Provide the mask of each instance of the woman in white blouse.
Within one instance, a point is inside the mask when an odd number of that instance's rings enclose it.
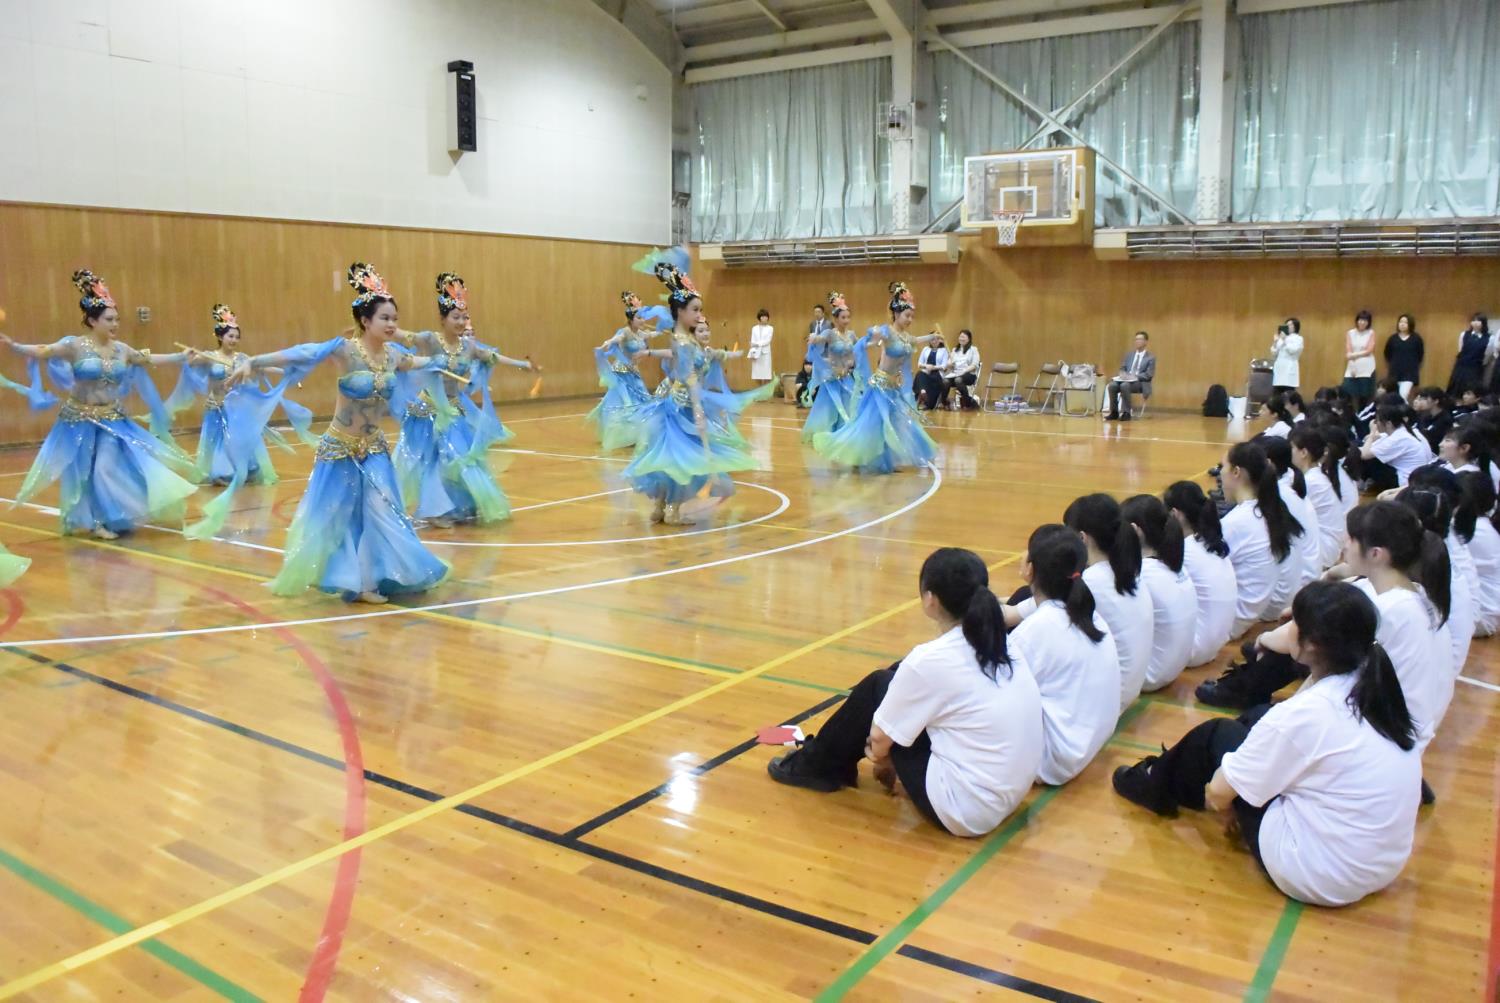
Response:
[[[1273,391],[1288,392],[1297,390],[1300,382],[1300,357],[1304,348],[1304,340],[1300,332],[1300,321],[1296,318],[1288,318],[1279,328],[1271,346]]]
[[[1375,336],[1372,326],[1372,316],[1368,310],[1360,310],[1355,319],[1355,326],[1346,332],[1345,354],[1346,358],[1343,385],[1355,400],[1357,407],[1363,408],[1374,396],[1374,377],[1376,366],[1374,346]]]
[[[757,313],[757,324],[751,328],[750,341],[747,357],[752,361],[751,376],[753,380],[764,382],[775,379],[771,354],[771,347],[774,329],[770,322],[770,316],[768,310],[762,309]]]
[[[1190,730],[1172,749],[1116,771],[1113,782],[1119,795],[1160,815],[1175,816],[1179,808],[1221,810],[1279,891],[1299,901],[1326,906],[1346,906],[1388,886],[1398,877],[1412,853],[1422,771],[1414,723],[1391,659],[1376,641],[1378,616],[1374,603],[1356,587],[1340,582],[1316,582],[1297,594],[1291,623],[1267,636],[1265,642],[1310,668],[1310,679],[1290,698],[1253,715],[1207,721]]]
[[[958,399],[952,405],[957,408],[960,402],[964,410],[977,410],[981,406],[969,392],[969,388],[975,385],[981,366],[980,354],[973,342],[972,331],[963,328],[958,334],[955,348],[950,353],[943,377],[945,385],[945,396],[950,396],[956,390]]]

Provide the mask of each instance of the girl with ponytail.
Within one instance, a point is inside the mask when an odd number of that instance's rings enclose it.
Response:
[[[1451,600],[1449,559],[1442,539],[1425,529],[1412,509],[1394,502],[1378,501],[1353,510],[1348,520],[1350,542],[1346,550],[1346,563],[1352,572],[1365,578],[1356,585],[1372,599],[1379,613],[1378,641],[1389,654],[1416,729],[1419,752],[1431,741],[1452,697],[1459,668],[1453,664],[1453,647],[1448,623]]]
[[[1377,408],[1371,430],[1358,451],[1369,490],[1376,491],[1405,486],[1412,470],[1433,461],[1434,455],[1427,441],[1415,428],[1415,414],[1403,403],[1381,405]]]
[[[1461,671],[1466,662],[1474,634],[1479,586],[1476,569],[1467,547],[1452,530],[1454,509],[1459,497],[1457,479],[1434,464],[1414,472],[1408,484],[1394,500],[1416,514],[1424,530],[1443,540],[1451,568],[1448,629],[1453,650],[1454,665]]]
[[[1240,637],[1263,619],[1274,619],[1284,607],[1273,604],[1282,565],[1299,560],[1294,547],[1294,532],[1302,531],[1282,500],[1275,469],[1260,446],[1251,441],[1232,446],[1224,458],[1222,473],[1226,498],[1235,504],[1223,519],[1223,531],[1237,580],[1236,617],[1231,636]]]
[[[1479,471],[1493,480],[1489,438],[1481,422],[1467,420],[1450,429],[1441,440],[1438,451],[1438,457],[1450,471],[1456,474],[1472,471]]]
[[[900,663],[867,675],[826,723],[797,750],[772,760],[767,771],[778,782],[826,793],[857,784],[859,760],[870,757],[875,776],[891,793],[905,793],[924,817],[948,833],[971,837],[985,835],[1000,825],[1030,789],[1043,756],[1042,706],[1036,683],[1022,656],[1009,649],[1000,603],[990,589],[987,567],[972,551],[943,547],[926,558],[919,576],[919,596],[925,615],[937,625],[938,637],[915,647]]]
[[[1306,499],[1317,518],[1318,572],[1338,562],[1343,548],[1345,509],[1338,495],[1336,463],[1332,469],[1332,480],[1324,461],[1328,458],[1326,442],[1322,433],[1309,425],[1303,423],[1293,430],[1289,437],[1292,464],[1305,481]]]
[[[1133,528],[1122,517],[1119,504],[1110,495],[1097,493],[1080,497],[1070,504],[1064,515],[1064,523],[1081,537],[1088,553],[1088,564],[1082,573],[1082,581],[1091,590],[1100,614],[1114,639],[1120,666],[1120,713],[1140,695],[1149,666],[1153,642],[1153,614],[1150,596],[1138,586],[1142,560],[1140,542]]]
[[[1089,555],[1077,533],[1060,524],[1039,526],[1030,537],[1022,576],[1030,585],[1037,608],[1011,633],[1012,648],[1024,659],[1039,687],[1043,719],[1044,750],[1037,779],[1051,785],[1066,783],[1084,769],[1108,740],[1116,725],[1119,670],[1114,640],[1103,628],[1103,619],[1096,614],[1093,594],[1081,577]]]
[[[1163,502],[1150,494],[1129,498],[1122,506],[1122,514],[1140,538],[1144,556],[1140,583],[1151,599],[1153,610],[1153,645],[1143,690],[1153,692],[1172,683],[1187,665],[1191,651],[1198,612],[1197,594],[1191,580],[1184,571],[1185,545],[1181,526],[1169,513]]]
[[[1321,559],[1322,538],[1315,508],[1307,499],[1307,487],[1303,472],[1293,464],[1291,446],[1285,438],[1258,436],[1253,441],[1261,445],[1278,478],[1278,489],[1289,512],[1302,529],[1296,535],[1297,562],[1281,566],[1275,598],[1277,615],[1287,608],[1297,589],[1320,576],[1324,568]]]
[[[1360,503],[1358,484],[1349,471],[1351,439],[1347,429],[1337,423],[1327,422],[1316,425],[1324,440],[1325,452],[1319,468],[1324,472],[1340,501],[1344,515]],[[1343,519],[1338,522],[1341,539],[1343,535]]]
[[[1496,510],[1497,495],[1490,480],[1483,472],[1467,471],[1458,475],[1460,502],[1455,519],[1457,535],[1462,542],[1467,532],[1466,548],[1474,566],[1479,587],[1475,595],[1475,633],[1480,636],[1491,636],[1500,630],[1500,527],[1500,511]]]
[[[1235,571],[1228,557],[1229,551],[1224,540],[1216,506],[1207,497],[1199,485],[1191,481],[1180,481],[1171,485],[1164,494],[1164,503],[1186,534],[1184,542],[1184,568],[1193,585],[1197,600],[1197,619],[1187,665],[1198,666],[1213,660],[1231,638],[1236,616],[1237,590]]]
[[[1230,815],[1246,845],[1279,890],[1298,901],[1324,906],[1346,906],[1393,883],[1412,851],[1421,782],[1420,746],[1394,665],[1377,639],[1377,605],[1356,587],[1342,582],[1318,581],[1301,589],[1293,603],[1292,622],[1264,637],[1268,645],[1309,668],[1309,680],[1289,699],[1236,719],[1217,718],[1196,726],[1169,750],[1114,772],[1114,787],[1122,796],[1160,815],[1175,816],[1179,808],[1199,810],[1210,807]]]

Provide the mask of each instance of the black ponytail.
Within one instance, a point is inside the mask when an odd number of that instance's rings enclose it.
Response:
[[[1033,531],[1028,542],[1027,560],[1032,565],[1032,589],[1048,599],[1055,599],[1063,602],[1071,624],[1095,644],[1099,643],[1105,635],[1094,623],[1095,599],[1089,587],[1082,581],[1081,574],[1087,563],[1087,549],[1074,530],[1060,524],[1044,524]]]
[[[1449,432],[1446,437],[1451,437],[1457,444],[1467,448],[1470,461],[1488,477],[1491,470],[1491,436],[1484,422],[1469,420],[1460,423]]]
[[[1341,427],[1324,426],[1315,429],[1323,440],[1324,448],[1320,462],[1320,468],[1328,479],[1337,498],[1343,500],[1343,489],[1341,473],[1343,462],[1349,451],[1349,439],[1347,430]]]
[[[1303,528],[1286,506],[1280,494],[1277,472],[1260,446],[1253,441],[1236,444],[1228,451],[1227,459],[1230,464],[1241,469],[1255,486],[1258,510],[1265,522],[1272,552],[1278,562],[1285,560],[1291,552],[1293,537],[1302,535]]]
[[[1415,428],[1415,414],[1408,404],[1400,403],[1382,404],[1376,408],[1375,418],[1377,422],[1395,427],[1403,427],[1412,434],[1417,434]]]
[[[1415,728],[1397,676],[1388,655],[1375,641],[1379,615],[1371,599],[1357,587],[1343,582],[1315,581],[1300,589],[1293,601],[1293,617],[1298,629],[1300,643],[1315,650],[1321,671],[1327,675],[1358,674],[1347,701],[1358,717],[1370,724],[1378,733],[1405,751],[1415,748]]]
[[[1289,436],[1290,445],[1307,453],[1329,481],[1336,498],[1342,498],[1336,460],[1329,456],[1328,445],[1323,432],[1304,421],[1296,426]]]
[[[940,548],[932,553],[923,564],[919,577],[920,592],[934,594],[947,614],[960,620],[964,637],[974,650],[982,672],[994,681],[1002,666],[1008,679],[1010,670],[1003,613],[998,599],[989,588],[988,570],[981,559],[971,551],[958,548]]]
[[[1262,434],[1256,436],[1252,441],[1261,446],[1269,460],[1276,469],[1278,479],[1290,472],[1292,476],[1292,487],[1299,498],[1306,499],[1307,489],[1303,472],[1292,463],[1291,445],[1288,438]]]
[[[1089,537],[1093,541],[1096,548],[1106,553],[1114,575],[1116,591],[1122,595],[1135,595],[1142,563],[1140,542],[1133,528],[1122,518],[1118,502],[1108,494],[1097,493],[1078,497],[1064,513],[1064,523],[1070,528]]]
[[[1211,503],[1200,485],[1195,482],[1185,480],[1172,483],[1164,493],[1163,502],[1169,509],[1182,512],[1193,529],[1194,535],[1208,552],[1220,558],[1226,558],[1230,550],[1223,537],[1217,506]]]
[[[1184,537],[1181,525],[1170,513],[1165,504],[1154,496],[1142,494],[1126,500],[1122,505],[1122,517],[1139,530],[1143,540],[1155,551],[1156,557],[1174,573],[1181,573],[1185,554]]]
[[[1401,502],[1377,501],[1351,510],[1347,522],[1350,539],[1366,551],[1377,546],[1389,552],[1391,567],[1423,586],[1428,598],[1440,615],[1439,624],[1447,622],[1451,607],[1451,567],[1446,544],[1442,538],[1424,526],[1416,511]],[[1425,494],[1441,497],[1429,492],[1418,492],[1419,496]]]
[[[1454,529],[1461,540],[1466,544],[1472,541],[1479,517],[1488,517],[1500,532],[1500,512],[1495,511],[1497,497],[1493,483],[1487,474],[1467,470],[1457,476],[1460,492],[1460,501],[1454,515]]]

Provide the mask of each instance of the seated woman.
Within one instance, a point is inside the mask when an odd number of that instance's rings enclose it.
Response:
[[[974,386],[981,368],[981,359],[970,330],[964,329],[958,333],[956,344],[949,357],[946,370],[941,374],[944,382],[944,399],[952,400],[955,408],[960,406],[965,410],[977,410],[981,406],[969,391]]]
[[[1435,457],[1425,438],[1415,430],[1413,413],[1404,403],[1380,405],[1376,410],[1370,432],[1359,449],[1368,492],[1405,486],[1411,471],[1432,461]]]
[[[1267,403],[1266,408],[1277,420],[1261,434],[1286,438],[1295,425],[1305,420],[1305,408],[1303,400],[1297,391],[1293,391],[1273,393]]]
[[[1337,461],[1330,453],[1323,433],[1310,425],[1304,424],[1293,429],[1289,437],[1292,463],[1303,477],[1307,493],[1306,500],[1313,512],[1317,526],[1317,573],[1338,562],[1343,547],[1345,516],[1346,511],[1341,493],[1343,488]]]
[[[1179,808],[1222,810],[1278,890],[1297,900],[1323,906],[1346,906],[1393,883],[1412,851],[1421,773],[1414,723],[1390,659],[1376,643],[1377,612],[1374,603],[1356,587],[1340,582],[1315,582],[1296,595],[1291,622],[1265,639],[1310,669],[1310,680],[1289,699],[1238,719],[1217,718],[1196,726],[1168,751],[1115,771],[1113,785],[1123,797],[1160,815],[1174,816]]]
[[[1481,472],[1468,471],[1458,475],[1460,501],[1455,514],[1455,531],[1458,539],[1464,543],[1473,567],[1478,588],[1475,594],[1475,635],[1489,637],[1500,631],[1500,513],[1496,509],[1497,494],[1488,478]]]
[[[898,665],[871,673],[856,686],[819,732],[794,751],[769,762],[768,771],[777,782],[829,793],[857,783],[859,760],[870,757],[877,780],[894,793],[905,793],[924,817],[948,833],[977,837],[996,829],[1017,806],[1034,781],[1043,756],[1043,713],[1037,686],[1022,658],[1008,651],[1000,603],[989,588],[988,568],[972,551],[943,547],[926,558],[918,580],[923,612],[937,625],[938,637],[915,647]]]
[[[1140,542],[1134,530],[1122,516],[1119,504],[1109,495],[1097,493],[1078,498],[1065,510],[1064,523],[1082,537],[1088,552],[1089,564],[1082,574],[1082,580],[1092,591],[1100,613],[1114,639],[1120,667],[1120,714],[1139,697],[1149,668],[1153,644],[1153,626],[1151,598],[1140,586],[1142,562]]]
[[[1278,475],[1278,486],[1285,505],[1301,529],[1295,534],[1295,559],[1281,566],[1277,588],[1273,595],[1271,614],[1267,619],[1280,619],[1297,589],[1320,576],[1324,568],[1321,559],[1322,538],[1316,510],[1308,496],[1308,488],[1302,471],[1294,465],[1292,449],[1287,439],[1269,436],[1257,436],[1253,441],[1261,445]]]
[[[1037,780],[1054,786],[1066,783],[1086,768],[1114,731],[1118,718],[1117,695],[1119,671],[1114,642],[1096,611],[1093,594],[1080,577],[1089,556],[1078,534],[1061,525],[1049,524],[1032,532],[1022,573],[1036,601],[1036,610],[1010,633],[1009,648],[1023,658],[1039,688],[1042,709],[1044,750]]]
[[[1142,690],[1148,692],[1160,690],[1174,681],[1188,664],[1198,613],[1197,595],[1192,581],[1184,571],[1185,545],[1182,528],[1160,500],[1151,495],[1139,495],[1126,500],[1121,513],[1140,538],[1144,555],[1140,583],[1150,598],[1153,610],[1153,643],[1148,667]]]
[[[1456,672],[1460,672],[1467,659],[1475,632],[1478,596],[1480,588],[1475,567],[1467,546],[1453,528],[1459,517],[1460,491],[1456,477],[1436,466],[1431,465],[1415,471],[1408,485],[1394,500],[1416,514],[1424,530],[1444,542],[1450,566],[1447,629],[1451,641],[1453,662]]]
[[[1231,639],[1236,616],[1237,588],[1234,566],[1229,559],[1229,548],[1224,539],[1216,506],[1209,500],[1199,485],[1191,481],[1179,481],[1168,487],[1162,500],[1184,531],[1184,567],[1193,585],[1197,600],[1197,617],[1188,665],[1193,667],[1211,662]]]

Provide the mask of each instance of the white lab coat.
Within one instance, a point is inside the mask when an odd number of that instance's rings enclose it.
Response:
[[[1273,360],[1273,386],[1299,387],[1300,383],[1300,359],[1304,346],[1304,338],[1299,334],[1291,334],[1284,338],[1278,337],[1272,344]]]
[[[773,365],[771,355],[771,346],[774,330],[772,325],[764,324],[753,325],[750,337],[750,346],[746,356],[752,361],[751,378],[758,381],[768,381],[774,379]]]

